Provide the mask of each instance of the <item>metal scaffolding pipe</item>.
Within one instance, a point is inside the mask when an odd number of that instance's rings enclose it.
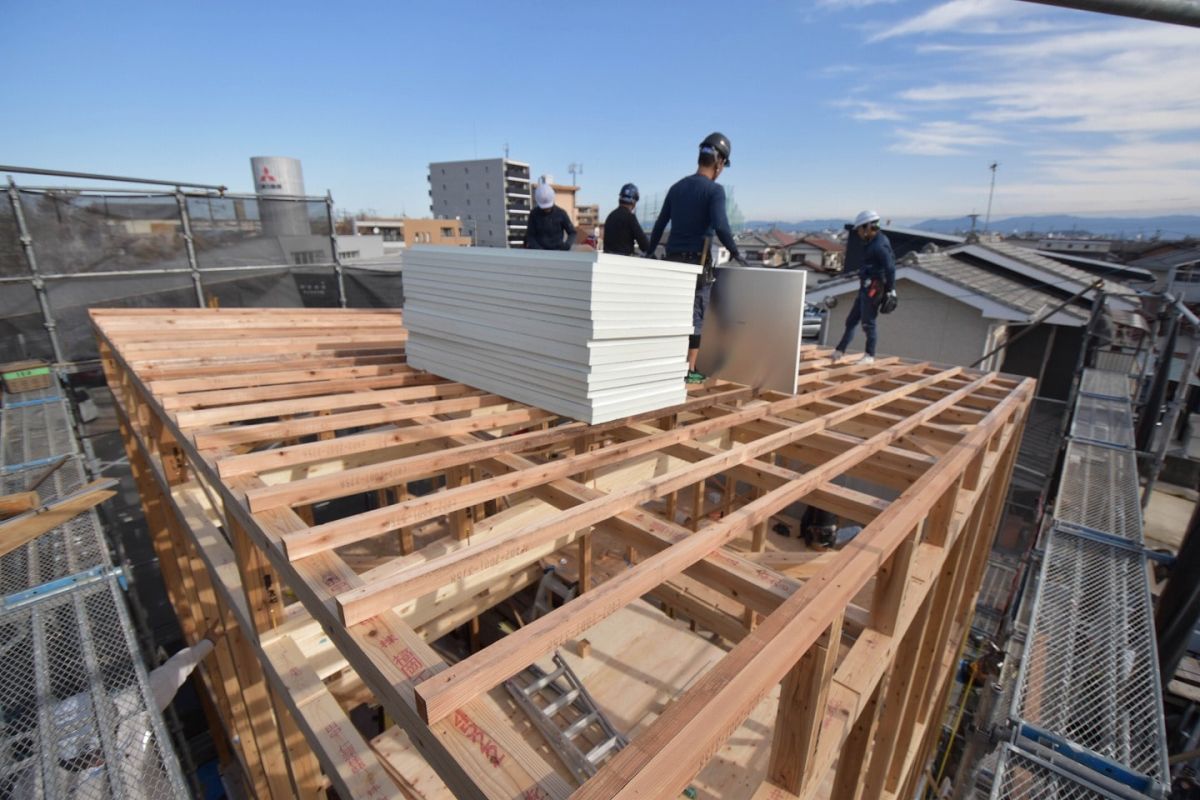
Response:
[[[169,181],[89,173],[14,166],[0,165],[0,172],[5,172],[85,179],[92,180],[104,180],[152,185],[158,185],[209,189],[224,193],[228,187],[221,185],[214,185],[188,182],[184,181]]]
[[[1159,22],[1196,27],[1200,27],[1200,3],[1195,0],[1024,0],[1024,1],[1084,11],[1123,16]]]

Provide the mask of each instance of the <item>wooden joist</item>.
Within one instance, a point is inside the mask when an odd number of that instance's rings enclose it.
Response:
[[[883,357],[873,364],[831,363],[828,350],[804,348],[794,397],[718,382],[691,388],[681,405],[590,426],[412,369],[405,355],[406,334],[398,312],[236,309],[224,312],[143,309],[94,311],[106,372],[118,402],[132,464],[150,464],[152,479],[138,481],[148,511],[173,522],[159,526],[163,565],[186,580],[170,596],[192,636],[208,611],[222,611],[242,632],[206,683],[256,790],[273,797],[319,790],[312,755],[342,793],[481,798],[598,798],[666,796],[681,792],[765,696],[778,697],[770,740],[772,753],[741,785],[761,787],[755,797],[817,797],[831,784],[846,797],[894,793],[910,785],[937,729],[936,704],[944,692],[1003,499],[1033,384],[1028,381]],[[502,680],[648,593],[733,647],[575,793],[512,725],[487,694]],[[588,580],[581,596],[451,667],[426,642],[472,620],[538,578],[541,561],[568,547]],[[797,500],[866,526],[843,550],[818,554],[771,536],[771,524],[782,516],[793,526]],[[373,698],[403,730],[367,740],[339,726],[344,702]],[[629,566],[599,568],[598,536],[631,548]],[[301,601],[285,609],[279,600],[285,589]],[[423,758],[438,776],[411,767]],[[238,659],[258,662],[238,675]]]

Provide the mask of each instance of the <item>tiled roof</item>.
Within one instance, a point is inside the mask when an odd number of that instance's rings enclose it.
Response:
[[[811,245],[819,249],[827,252],[838,253],[845,251],[845,247],[835,242],[823,238],[812,236],[803,238],[803,242]]]
[[[1017,280],[960,259],[953,258],[949,253],[915,254],[917,269],[960,287],[967,293],[975,293],[992,301],[1027,314],[1032,318],[1050,309],[1060,301],[1056,295],[1034,286],[1029,286]],[[1080,309],[1069,306],[1062,311],[1072,316],[1087,320],[1088,315]]]
[[[966,246],[963,250],[978,255],[980,250],[990,250],[999,255],[1019,261],[1040,271],[1051,273],[1061,279],[1058,288],[1071,291],[1073,283],[1076,291],[1097,281],[1097,276],[1082,269],[1062,263],[1041,255],[1029,249],[1003,241],[990,241]],[[1104,281],[1103,292],[1112,295],[1137,295],[1134,291],[1115,281],[1100,279]]]
[[[1173,267],[1200,262],[1200,247],[1180,248],[1141,258],[1132,262],[1131,266],[1138,267],[1160,271],[1164,271]]]

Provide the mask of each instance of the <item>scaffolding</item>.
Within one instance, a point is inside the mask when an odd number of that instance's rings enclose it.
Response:
[[[1015,748],[1007,747],[998,764],[992,797],[1165,797],[1169,776],[1147,559],[1143,544],[1136,457],[1133,449],[1129,375],[1089,368],[1083,373],[1052,522],[1047,531],[1026,647],[1010,711],[1015,728]]]
[[[0,558],[0,798],[187,798],[189,794],[161,717],[154,702],[123,596],[123,573],[112,565],[95,510],[89,510]],[[23,491],[48,468],[64,460],[36,490],[43,504],[70,494],[86,483],[83,459],[76,442],[66,399],[54,385],[45,389],[5,396],[0,416],[0,487],[3,494]]]

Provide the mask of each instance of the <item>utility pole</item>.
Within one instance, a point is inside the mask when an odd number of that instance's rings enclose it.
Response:
[[[571,163],[568,168],[568,172],[572,175],[572,185],[577,186],[576,174],[583,174],[583,165],[580,163]]]
[[[990,226],[990,218],[992,207],[992,203],[994,191],[996,172],[998,166],[998,162],[993,161],[989,168],[991,172],[991,183],[989,192],[989,196],[987,212],[985,219],[985,224],[984,231],[987,232]]]

